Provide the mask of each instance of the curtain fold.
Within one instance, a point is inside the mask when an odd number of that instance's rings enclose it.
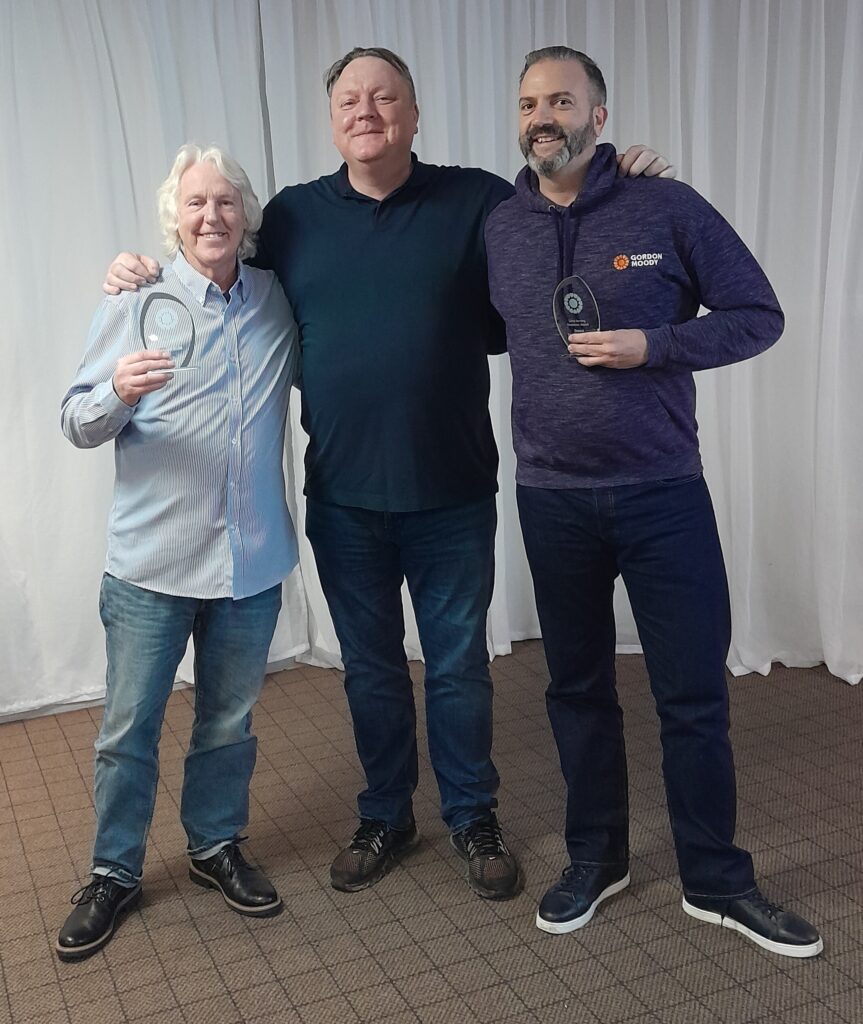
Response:
[[[591,53],[607,75],[611,116],[604,137],[622,147],[640,140],[658,149],[730,220],[767,270],[787,314],[786,335],[757,361],[697,375],[702,447],[728,563],[735,631],[728,664],[735,673],[820,662],[851,683],[863,677],[863,470],[857,448],[863,429],[863,297],[858,240],[863,232],[863,140],[857,126],[863,86],[863,5],[839,0],[220,0],[117,2],[106,0],[0,0],[0,188],[2,351],[5,400],[1,403],[3,497],[0,512],[0,716],[101,695],[105,657],[97,604],[113,471],[111,450],[76,451],[60,435],[58,405],[78,363],[108,261],[121,248],[159,255],[154,193],[180,143],[189,140],[222,144],[242,162],[262,200],[280,188],[336,169],[322,78],[325,67],[354,45],[386,45],[402,54],[414,71],[421,113],[416,152],[427,162],[483,166],[512,180],[520,165],[515,98],[523,54],[538,46],[562,41]],[[515,508],[509,420],[510,379],[506,356],[492,358],[492,416],[501,451],[497,583],[489,620],[489,650],[505,654],[512,641],[539,634]],[[307,542],[303,539],[302,456],[305,444],[294,400],[285,468],[301,538],[301,566],[285,586],[285,605],[270,657],[338,664],[338,648]],[[637,636],[623,591],[616,598],[619,643],[633,650]],[[420,654],[408,603],[408,653]]]

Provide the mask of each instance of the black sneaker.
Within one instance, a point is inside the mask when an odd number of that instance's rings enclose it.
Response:
[[[399,860],[419,843],[419,834],[413,821],[407,829],[393,829],[380,820],[362,819],[348,847],[338,854],[331,865],[330,874],[332,887],[343,892],[356,892],[371,886],[380,880]]]
[[[190,858],[189,877],[193,882],[203,887],[215,889],[220,892],[227,905],[236,912],[245,916],[270,917],[280,914],[283,908],[282,902],[275,889],[260,869],[249,864],[242,855],[238,843],[234,842],[222,848],[209,858]]]
[[[459,855],[468,865],[467,880],[470,887],[483,898],[495,900],[506,900],[515,897],[521,889],[521,878],[518,863],[506,846],[495,816],[491,815],[451,835],[451,844]]]
[[[725,901],[707,900],[692,896],[684,896],[682,903],[683,909],[689,915],[701,921],[714,924],[737,931],[768,951],[795,958],[804,958],[818,955],[823,949],[823,942],[816,928],[799,916],[769,901],[756,889],[753,893]]]
[[[109,878],[99,875],[93,875],[93,881],[73,894],[70,902],[76,907],[67,918],[59,933],[55,948],[60,961],[73,962],[88,958],[106,945],[113,936],[122,915],[133,909],[141,899],[142,889],[140,884],[133,887],[126,887]]]
[[[582,928],[591,920],[599,904],[630,885],[630,875],[626,867],[612,866],[572,864],[564,870],[560,880],[546,892],[540,903],[535,923],[539,929],[552,934],[563,934]]]

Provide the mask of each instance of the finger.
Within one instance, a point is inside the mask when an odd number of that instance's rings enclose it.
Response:
[[[631,171],[633,164],[636,159],[646,148],[641,145],[635,145],[629,147],[624,154],[618,156],[618,173],[622,176],[627,176]]]
[[[158,261],[151,257],[144,255],[139,255],[139,261],[144,267],[149,281],[154,282],[158,279],[161,267]]]
[[[667,163],[664,157],[658,154],[652,149],[646,149],[634,160],[630,175],[635,176],[644,174],[648,176],[653,176],[661,172],[665,167]]]
[[[657,175],[661,178],[676,179],[677,177],[677,168],[672,164],[669,165]]]
[[[568,341],[570,345],[593,345],[602,344],[606,339],[606,332],[576,332],[568,336]]]
[[[599,366],[608,366],[612,365],[608,356],[604,355],[586,355],[580,356],[576,355],[577,360],[581,365],[586,367]]]

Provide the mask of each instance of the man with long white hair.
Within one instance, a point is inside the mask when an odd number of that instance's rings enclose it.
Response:
[[[86,449],[114,440],[116,473],[106,569],[101,586],[100,611],[107,638],[107,695],[96,751],[94,796],[97,816],[91,881],[73,896],[74,907],[59,934],[55,949],[62,961],[83,960],[110,941],[118,921],[140,898],[143,863],[158,781],[158,745],[165,707],[190,636],[195,646],[195,717],[185,764],[180,816],[188,838],[191,881],[219,891],[231,910],[263,918],[281,912],[281,898],[261,871],[246,862],[239,848],[248,820],[249,786],[257,755],[250,714],[260,691],[281,601],[281,583],[297,563],[297,542],[286,503],[282,461],[288,401],[297,366],[297,333],[291,309],[274,274],[243,264],[255,251],[262,210],[243,169],[220,149],[184,145],[159,191],[159,214],[166,252],[172,259],[159,282],[135,292],[105,297],[92,322],[86,353],[62,405],[62,430],[73,444]]]

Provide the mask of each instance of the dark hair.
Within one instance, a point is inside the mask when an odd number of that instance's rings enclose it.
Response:
[[[607,98],[606,85],[601,71],[595,62],[586,54],[566,46],[550,46],[532,51],[526,55],[523,69],[519,78],[520,86],[526,73],[531,66],[543,60],[553,60],[558,61],[569,60],[576,61],[581,64],[585,71],[593,92],[594,106],[604,106]]]
[[[391,50],[381,47],[354,47],[348,53],[331,65],[325,74],[324,79],[327,95],[331,97],[334,86],[348,64],[354,60],[363,57],[374,57],[382,60],[391,65],[408,84],[412,102],[416,104],[416,93],[414,83],[408,66],[400,57]]]

